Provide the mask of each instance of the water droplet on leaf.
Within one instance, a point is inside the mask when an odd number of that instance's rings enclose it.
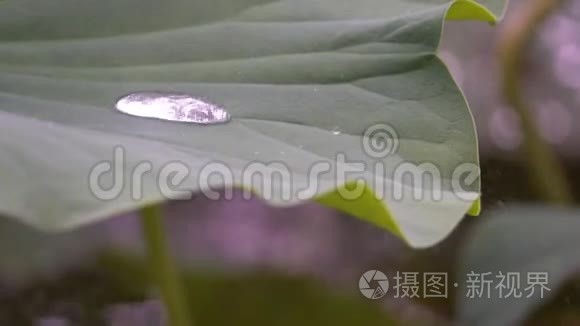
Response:
[[[216,124],[228,122],[231,118],[229,113],[219,106],[191,96],[186,94],[163,92],[136,92],[125,96],[118,100],[116,104],[117,110],[130,115],[149,118],[154,118],[172,121],[186,122],[200,124]]]
[[[331,131],[333,135],[338,135],[342,134],[342,130],[338,127],[334,127]]]

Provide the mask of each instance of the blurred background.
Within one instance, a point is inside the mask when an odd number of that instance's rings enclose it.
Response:
[[[448,239],[429,250],[411,250],[399,239],[359,220],[315,204],[283,209],[269,207],[257,200],[211,201],[201,197],[188,202],[169,203],[165,206],[171,243],[180,263],[192,271],[187,275],[199,324],[238,324],[267,325],[309,324],[387,324],[392,320],[401,325],[452,325],[455,295],[452,290],[448,299],[420,300],[394,297],[390,292],[382,300],[365,299],[359,291],[359,279],[364,272],[378,268],[392,278],[397,272],[447,272],[453,280],[461,245],[470,229],[495,209],[513,202],[537,202],[538,198],[531,191],[522,158],[518,153],[522,140],[517,116],[502,100],[499,87],[499,70],[496,58],[496,39],[502,28],[474,22],[450,22],[446,24],[441,55],[466,95],[475,118],[479,135],[483,176],[483,215],[477,218],[467,217]],[[164,313],[153,292],[144,284],[141,260],[124,258],[120,254],[138,257],[143,254],[138,221],[135,215],[126,215],[58,237],[40,234],[4,219],[0,220],[0,254],[12,263],[0,268],[0,325],[16,325],[27,322],[43,325],[163,325]],[[580,121],[580,0],[569,0],[542,28],[524,63],[526,93],[536,116],[543,137],[558,153],[576,190],[580,189],[580,129],[575,127]],[[505,20],[517,19],[518,7],[526,4],[526,0],[512,0]],[[539,313],[530,323],[554,322],[561,313]],[[6,234],[22,233],[17,240],[6,243]],[[580,319],[568,317],[571,324],[580,324]],[[567,305],[575,305],[567,295]]]

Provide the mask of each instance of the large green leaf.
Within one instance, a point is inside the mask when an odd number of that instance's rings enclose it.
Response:
[[[459,321],[461,325],[520,325],[534,310],[547,303],[558,294],[558,288],[578,272],[580,265],[580,240],[578,236],[580,228],[580,212],[576,210],[541,207],[519,207],[504,210],[478,227],[470,239],[461,259],[459,275],[464,277],[471,273],[475,275],[490,273],[485,278],[492,281],[489,291],[483,289],[482,296],[467,295],[469,290],[467,282],[462,282],[458,295],[458,303]],[[518,298],[508,294],[507,289],[501,295],[497,286],[501,279],[500,272],[504,275],[510,273],[520,280],[520,284],[513,287],[522,295]],[[542,295],[539,286],[535,287],[534,293],[525,290],[536,273],[542,273],[548,277],[543,283],[547,288]],[[477,288],[479,283],[473,283]]]
[[[467,190],[473,200],[459,200],[449,185],[453,169],[464,162],[478,164],[476,137],[472,119],[463,97],[441,60],[436,55],[444,18],[494,21],[494,15],[473,1],[463,0],[457,2],[412,0],[221,0],[217,1],[89,0],[25,0],[0,3],[0,154],[0,212],[46,230],[64,230],[166,199],[157,185],[157,175],[166,163],[177,160],[189,165],[190,177],[179,187],[199,191],[198,172],[210,162],[223,161],[238,177],[249,162],[283,162],[292,171],[292,190],[302,189],[308,184],[307,173],[314,164],[334,163],[337,153],[345,153],[348,162],[336,166],[348,167],[352,161],[366,162],[368,168],[380,160],[388,167],[385,176],[377,176],[371,169],[338,181],[331,173],[320,177],[318,188],[309,197],[390,230],[415,247],[430,246],[445,237],[471,207],[478,209],[479,180],[471,184]],[[121,95],[142,90],[185,92],[224,106],[234,118],[230,123],[217,126],[199,126],[132,117],[114,111],[114,103]],[[441,172],[444,193],[439,201],[427,192],[422,200],[393,198],[392,173],[401,162],[427,162],[435,164]],[[125,149],[125,187],[116,199],[104,201],[93,196],[88,183],[90,169],[102,160],[111,160],[116,145]],[[399,141],[398,153],[377,160],[363,153],[361,142],[364,131],[375,123],[388,123],[397,130]],[[153,172],[143,176],[143,198],[132,199],[129,173],[145,160],[153,164]],[[338,193],[359,178],[368,184],[362,196],[350,201]],[[309,198],[298,198],[293,191],[291,199],[267,198],[273,205],[292,205]],[[387,194],[377,199],[376,179],[384,180]],[[488,0],[493,9],[500,11],[504,1]],[[272,177],[273,189],[289,186]],[[411,192],[415,186],[406,183],[404,191]],[[264,196],[264,190],[254,186],[254,192]],[[235,186],[250,187],[238,180]],[[340,128],[340,135],[330,131]]]

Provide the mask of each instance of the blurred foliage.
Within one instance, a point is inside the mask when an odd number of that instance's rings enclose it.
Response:
[[[72,270],[62,275],[58,278],[39,279],[23,287],[12,289],[0,283],[0,325],[7,326],[33,325],[37,319],[47,316],[58,316],[68,319],[72,325],[95,326],[101,326],[106,324],[106,317],[104,313],[106,307],[117,303],[143,301],[144,295],[120,290],[117,284],[111,279],[103,269],[95,266],[89,268]]]
[[[545,273],[547,290],[541,296],[539,290],[519,298],[513,296],[503,297],[495,291],[490,297],[463,298],[457,302],[459,317],[462,325],[511,325],[520,323],[541,306],[553,300],[561,286],[580,270],[579,250],[580,242],[578,235],[580,228],[580,210],[555,208],[536,205],[505,209],[495,212],[493,217],[477,226],[469,237],[462,253],[459,274],[466,277],[471,270],[479,274],[488,272],[492,278],[500,272],[520,275],[522,284],[521,290],[525,288],[527,273]],[[460,293],[467,293],[465,279],[459,288]]]
[[[278,326],[311,325],[397,325],[377,303],[364,298],[334,291],[328,286],[305,277],[281,275],[271,271],[257,271],[227,274],[222,271],[210,271],[202,272],[198,270],[187,273],[185,281],[190,302],[197,324],[202,325],[274,325]],[[102,257],[101,262],[114,282],[119,285],[119,290],[125,291],[125,296],[138,296],[145,293],[151,282],[144,261],[126,256],[110,253]]]

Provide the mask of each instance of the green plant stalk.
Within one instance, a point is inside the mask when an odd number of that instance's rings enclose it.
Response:
[[[161,292],[162,298],[167,310],[170,323],[171,326],[192,326],[193,322],[189,312],[186,298],[177,269],[171,257],[166,240],[161,210],[159,206],[151,206],[141,209],[141,215],[142,232],[145,241],[150,269],[153,277]]]
[[[571,205],[574,199],[564,172],[559,162],[551,150],[541,137],[538,131],[533,113],[528,107],[522,93],[521,80],[522,72],[527,50],[538,28],[545,20],[560,4],[562,0],[527,0],[525,5],[522,5],[518,16],[507,21],[499,42],[499,53],[501,66],[503,74],[503,93],[507,102],[519,114],[524,138],[524,151],[530,161],[529,166],[531,177],[540,194],[550,203],[561,205]]]

